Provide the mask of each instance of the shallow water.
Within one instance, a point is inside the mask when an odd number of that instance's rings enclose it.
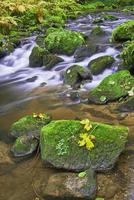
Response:
[[[114,113],[113,110],[114,105],[107,105],[103,106],[89,105],[86,104],[87,93],[89,89],[95,87],[103,78],[116,71],[117,67],[119,50],[110,44],[109,39],[110,38],[112,29],[119,24],[133,17],[131,16],[119,13],[113,13],[119,17],[119,20],[110,22],[109,20],[99,25],[107,31],[107,36],[103,38],[94,41],[92,42],[100,46],[99,52],[92,56],[85,59],[81,62],[76,63],[85,67],[94,58],[104,55],[112,55],[116,60],[116,64],[110,69],[104,71],[104,73],[98,76],[94,76],[92,82],[84,84],[77,92],[79,93],[79,97],[74,101],[70,99],[70,94],[73,90],[69,87],[62,84],[63,82],[61,74],[70,66],[75,63],[74,60],[74,56],[69,57],[65,55],[60,55],[65,61],[54,67],[53,71],[44,71],[43,68],[30,68],[28,58],[32,49],[35,45],[35,37],[28,38],[24,43],[11,54],[3,59],[0,60],[0,134],[0,140],[7,144],[10,150],[11,140],[9,136],[10,128],[11,124],[22,116],[36,112],[47,112],[51,114],[54,119],[63,119],[88,118],[92,120],[113,124],[120,124],[128,126],[130,130],[129,140],[126,151],[124,153],[120,158],[115,168],[111,171],[102,176],[102,183],[98,181],[99,182],[98,195],[101,196],[101,192],[105,193],[105,199],[120,200],[134,200],[134,178],[133,174],[134,170],[134,123],[133,125],[134,118],[134,114],[130,113],[123,119],[118,113]],[[30,200],[34,200],[37,196],[40,200],[40,187],[43,187],[47,182],[49,175],[55,171],[51,169],[46,169],[44,165],[40,162],[40,157],[37,155],[36,157],[28,158],[23,161],[19,159],[12,158],[14,164],[10,167],[0,168],[0,200],[21,200],[25,199]],[[76,20],[69,20],[66,25],[66,28],[82,32],[88,36],[90,35],[91,29],[95,26],[92,22],[96,15],[86,15],[88,16],[80,17]],[[112,189],[109,189],[105,186],[113,187],[115,183],[120,186],[119,187],[114,196],[109,197],[108,195]],[[36,76],[36,80],[32,82],[28,81],[29,79]],[[107,180],[112,182],[105,181]]]

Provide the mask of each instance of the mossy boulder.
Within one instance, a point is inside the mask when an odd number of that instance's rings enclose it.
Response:
[[[131,97],[130,97],[125,101],[119,104],[116,108],[116,110],[123,112],[134,112],[134,96],[133,96]]]
[[[98,86],[89,92],[88,98],[89,102],[92,102],[98,104],[104,104],[107,102],[117,100],[120,98],[128,95],[128,90],[129,92],[134,84],[134,77],[130,75],[130,72],[126,70],[121,70],[121,71],[114,73],[105,78]]]
[[[107,170],[112,168],[120,154],[124,150],[127,139],[128,134],[128,130],[126,127],[114,126],[104,124],[95,122],[90,122],[92,128],[87,133],[95,136],[94,147],[93,149],[89,150],[84,146],[79,146],[80,134],[85,132],[84,126],[79,121],[75,120],[58,120],[51,122],[47,125],[42,128],[41,133],[40,141],[41,153],[41,157],[44,162],[52,165],[53,167],[76,171],[82,171],[87,169],[92,168],[97,171],[102,171]]]
[[[40,115],[36,117],[35,117],[32,115],[30,115],[23,117],[17,121],[12,124],[10,133],[13,137],[18,138],[20,136],[24,136],[24,135],[29,136],[31,136],[29,137],[34,136],[38,137],[40,134],[40,130],[43,126],[47,124],[51,121],[51,117],[47,114],[41,114],[42,116],[41,118]]]
[[[118,20],[118,17],[114,15],[110,15],[105,13],[105,14],[102,15],[105,21],[106,20],[110,21],[114,21]]]
[[[64,83],[69,85],[73,87],[73,88],[78,87],[79,87],[82,82],[86,80],[92,81],[90,80],[92,80],[92,76],[90,72],[90,71],[83,67],[78,65],[74,65],[70,67],[66,70],[66,71],[64,75]]]
[[[17,157],[26,156],[31,154],[37,149],[38,143],[37,139],[36,138],[24,135],[25,136],[21,136],[17,138],[14,144],[11,149],[11,151],[15,157]]]
[[[129,70],[134,74],[134,40],[130,41],[132,42],[127,42],[127,43],[124,47],[122,52],[120,56],[123,60],[123,64],[124,68],[128,69]]]
[[[44,69],[49,70],[50,70],[56,65],[59,63],[64,61],[61,57],[51,54],[47,54],[43,56],[43,63]]]
[[[43,66],[43,55],[46,55],[48,53],[47,50],[44,49],[38,46],[35,46],[32,50],[32,51],[29,57],[29,63],[30,67],[39,67]]]
[[[42,195],[46,200],[49,199],[53,199],[51,200],[58,199],[78,200],[82,199],[89,200],[94,198],[96,194],[96,181],[94,173],[92,169],[90,169],[80,173],[66,172],[58,173],[51,175],[49,179],[46,187],[42,187],[42,191],[43,195]],[[83,177],[80,177],[81,174],[83,174]]]
[[[112,35],[112,41],[123,42],[129,40],[131,40],[134,36],[134,20],[130,20],[118,26],[113,30]]]
[[[101,17],[99,17],[95,19],[94,18],[93,23],[97,24],[100,23],[101,23],[105,20]]]
[[[59,30],[51,32],[47,35],[45,39],[45,43],[47,50],[51,52],[51,53],[64,54],[70,55],[73,54],[77,47],[82,46],[80,45],[84,44],[84,38],[81,33],[76,32],[68,30],[64,30],[60,29]]]
[[[103,57],[99,57],[95,59],[90,62],[89,61],[88,67],[93,75],[97,75],[103,72],[105,69],[110,68],[115,60],[114,59],[112,56],[101,56]]]

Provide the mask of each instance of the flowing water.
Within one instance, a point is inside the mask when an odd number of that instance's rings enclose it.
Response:
[[[95,121],[99,121],[112,124],[122,124],[128,126],[130,129],[130,134],[127,149],[121,157],[114,170],[104,175],[97,175],[102,177],[97,181],[102,180],[99,185],[98,191],[98,195],[105,196],[105,199],[122,200],[134,200],[134,194],[133,190],[134,186],[134,141],[134,113],[125,114],[125,118],[117,113],[112,112],[112,108],[114,105],[99,106],[86,104],[86,101],[88,90],[96,86],[105,77],[117,70],[117,65],[119,62],[118,56],[120,52],[119,49],[114,47],[109,41],[113,28],[129,19],[134,17],[127,14],[116,13],[111,13],[118,17],[119,19],[115,21],[105,21],[99,25],[108,33],[105,36],[96,38],[92,38],[91,45],[97,45],[98,49],[96,53],[80,62],[75,62],[74,54],[73,56],[60,55],[64,60],[63,62],[57,65],[50,71],[46,71],[42,68],[29,68],[29,56],[35,44],[35,37],[27,38],[23,40],[20,46],[11,54],[0,60],[0,140],[6,144],[9,149],[11,145],[11,140],[9,136],[10,127],[12,123],[21,117],[34,112],[47,112],[51,114],[54,119],[62,119],[89,118]],[[49,176],[54,170],[45,168],[38,157],[33,157],[25,160],[24,161],[12,158],[14,164],[10,167],[0,168],[0,200],[16,200],[20,199],[35,200],[40,192],[40,185],[46,184]],[[63,80],[62,76],[64,71],[70,66],[74,64],[79,64],[86,67],[90,61],[104,55],[110,55],[114,57],[116,61],[112,67],[106,70],[100,75],[93,77],[93,81],[90,83],[86,83],[77,91],[72,90],[70,87],[63,85]],[[96,14],[79,17],[77,20],[69,20],[66,25],[66,28],[84,33],[90,40],[91,29],[97,25],[93,23],[94,18],[99,15]],[[119,186],[112,196],[109,195],[115,183]],[[73,92],[78,93],[78,98],[72,100],[69,95]]]

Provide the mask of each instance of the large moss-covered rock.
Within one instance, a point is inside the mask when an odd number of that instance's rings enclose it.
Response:
[[[65,54],[69,54],[67,55],[73,54],[77,47],[82,45],[84,43],[84,39],[82,35],[80,33],[68,30],[56,30],[58,31],[51,32],[46,36],[45,41],[46,48],[52,53]]]
[[[37,149],[38,143],[37,139],[36,138],[24,135],[25,136],[21,136],[17,138],[14,144],[11,149],[11,151],[15,157],[17,157],[26,156],[31,154]]]
[[[39,117],[37,114],[37,117],[30,115],[24,117],[20,119],[12,124],[10,133],[13,137],[18,138],[20,136],[26,135],[27,136],[39,136],[40,132],[40,129],[45,125],[51,121],[51,117],[49,115],[45,114],[41,114],[42,117]]]
[[[134,5],[134,1],[132,0],[126,0],[128,1],[124,0],[118,0],[118,4],[121,6],[130,6]]]
[[[95,147],[89,151],[85,146],[79,146],[80,134],[85,132],[84,126],[79,121],[75,120],[60,120],[58,121],[53,121],[48,124],[42,128],[41,133],[40,141],[41,153],[42,160],[48,163],[57,168],[61,168],[69,170],[78,171],[82,171],[91,167],[97,171],[106,170],[112,168],[118,157],[124,149],[126,141],[127,141],[128,129],[124,127],[114,126],[99,123],[95,122],[91,122],[92,128],[86,133],[94,135],[96,139],[94,143]]]
[[[49,53],[47,51],[42,48],[38,46],[35,46],[32,51],[29,57],[29,63],[30,67],[39,67],[43,66],[43,55]]]
[[[82,81],[87,80],[91,81],[92,80],[92,76],[90,72],[90,71],[83,67],[78,65],[74,65],[70,67],[66,70],[66,71],[64,75],[64,83],[70,85],[75,88],[75,87],[79,87],[82,82]]]
[[[44,69],[49,70],[50,70],[56,65],[59,63],[64,61],[62,58],[52,54],[46,54],[48,55],[44,55],[43,58],[43,63]]]
[[[53,175],[49,178],[47,186],[42,188],[43,197],[47,200],[48,199],[63,199],[74,200],[85,199],[89,200],[94,198],[96,193],[96,182],[93,170],[90,169],[83,172],[79,174],[77,173],[71,173],[73,172],[67,173],[68,172],[57,173]],[[82,177],[79,175],[83,174],[83,176]]]
[[[124,67],[125,68],[129,70],[133,73],[134,73],[134,40],[132,40],[132,41],[127,43],[123,49],[122,53],[121,54],[121,58],[123,59],[123,63]]]
[[[124,41],[131,40],[134,36],[134,20],[130,20],[118,26],[113,30],[112,35],[112,40],[115,41],[119,41],[123,42]]]
[[[114,58],[111,56],[103,56],[98,58],[97,58],[91,61],[88,65],[88,67],[93,75],[97,75],[103,72],[106,68],[110,68],[114,61]]]
[[[88,95],[89,102],[92,102],[98,104],[104,104],[107,102],[116,100],[120,98],[128,95],[128,91],[130,91],[134,84],[134,77],[130,75],[130,72],[126,70],[122,70],[122,71],[117,72],[111,75],[110,75],[103,80],[98,86],[89,92],[89,97]]]

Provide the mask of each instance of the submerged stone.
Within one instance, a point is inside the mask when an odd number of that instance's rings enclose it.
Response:
[[[57,173],[53,175],[50,176],[47,186],[44,188],[42,188],[43,197],[47,200],[48,199],[63,199],[74,200],[85,199],[89,200],[94,198],[96,193],[96,181],[93,170],[89,169],[84,172],[85,176],[81,177],[80,178],[78,173],[66,173],[68,172]]]
[[[123,42],[129,40],[131,40],[134,36],[134,20],[130,20],[118,26],[113,30],[112,35],[112,41]]]
[[[74,31],[58,29],[53,32],[51,32],[47,35],[45,39],[45,43],[47,50],[51,52],[52,53],[65,54],[69,55],[73,54],[76,49],[77,48],[83,44],[84,44],[84,39],[81,33],[79,33]]]
[[[90,72],[94,75],[97,75],[103,72],[105,69],[110,68],[114,61],[114,58],[111,56],[101,56],[103,57],[99,57],[95,59],[90,62],[89,61],[88,68],[92,71]]]
[[[92,102],[98,104],[104,104],[107,102],[117,100],[122,97],[127,96],[129,91],[130,91],[134,84],[134,77],[130,75],[130,72],[126,70],[122,70],[122,71],[117,72],[110,75],[102,80],[102,82],[95,88],[90,91],[88,97],[89,102]]]
[[[80,134],[85,132],[84,128],[80,121],[74,120],[60,120],[58,121],[53,121],[48,124],[42,128],[41,133],[40,141],[41,153],[41,157],[44,162],[52,165],[53,167],[76,171],[82,171],[87,169],[92,168],[97,171],[102,171],[110,169],[113,167],[117,159],[123,150],[124,150],[127,139],[128,134],[128,130],[126,127],[114,126],[104,124],[95,122],[90,122],[92,128],[88,132],[89,136],[90,134],[94,135],[95,140],[93,149],[89,150],[84,146],[79,146]]]
[[[38,143],[37,139],[36,138],[24,135],[25,136],[21,136],[17,138],[14,144],[11,149],[11,151],[15,157],[17,157],[26,156],[31,154],[37,149]]]
[[[37,136],[37,138],[40,134],[40,130],[43,126],[47,124],[51,121],[51,117],[47,114],[42,114],[42,118],[40,118],[37,114],[37,117],[35,117],[31,115],[26,116],[20,119],[12,124],[10,133],[13,137],[18,138],[20,136],[26,135],[27,136]]]
[[[11,158],[9,152],[10,152],[9,148],[10,150],[9,146],[1,141],[0,142],[0,175],[4,173],[14,165],[14,163]]]
[[[83,67],[78,65],[74,65],[70,67],[69,67],[66,71],[64,75],[64,83],[69,85],[73,87],[73,88],[77,87],[81,87],[80,86],[82,82],[82,81],[87,80],[91,81],[92,80],[92,76],[90,72],[90,71]]]

